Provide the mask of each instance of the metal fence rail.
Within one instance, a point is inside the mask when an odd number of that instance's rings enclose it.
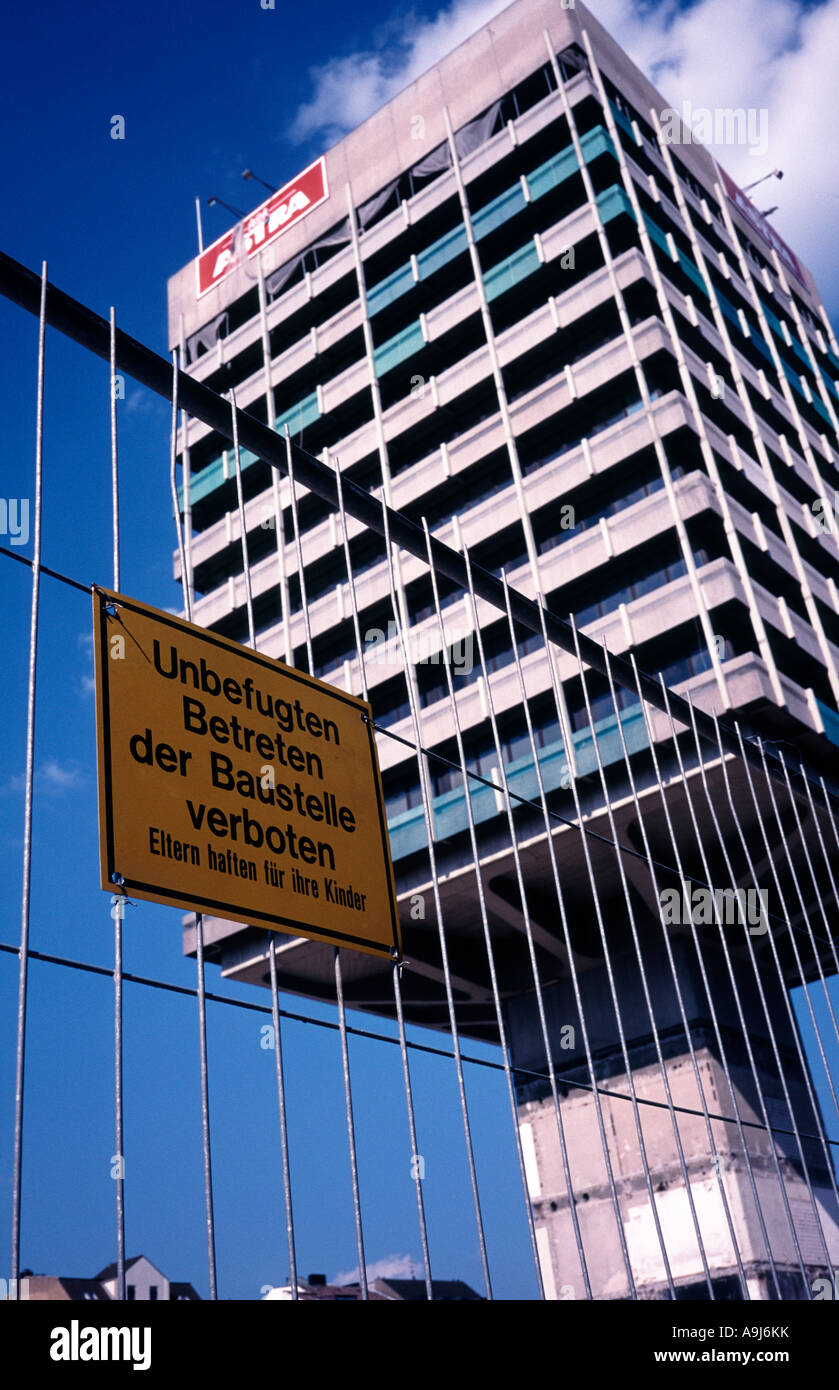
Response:
[[[433,1297],[434,1252],[427,1220],[411,1061],[425,1053],[450,1060],[462,1133],[447,1138],[465,1157],[485,1296],[494,1292],[465,1068],[489,1067],[503,1076],[507,1113],[497,1113],[497,1143],[509,1144],[521,1185],[521,1216],[540,1296],[549,1298],[812,1297],[816,1280],[839,1264],[836,1116],[823,1115],[819,1087],[839,1114],[836,1086],[839,1028],[828,978],[839,970],[839,807],[825,778],[701,705],[701,683],[682,695],[516,589],[396,510],[342,475],[339,460],[319,460],[179,369],[99,316],[7,257],[0,255],[0,292],[39,318],[33,559],[0,547],[3,557],[28,563],[32,571],[20,942],[0,945],[19,960],[10,1295],[19,1296],[28,971],[30,960],[114,978],[114,1113],[116,1157],[124,1150],[123,995],[125,984],[189,994],[197,1000],[204,1195],[210,1298],[218,1297],[213,1149],[207,1000],[268,1015],[274,1031],[280,1166],[291,1300],[299,1296],[296,1225],[307,1216],[295,1202],[282,1025],[293,1018],[338,1032],[360,1296],[370,1297],[349,1037],[399,1046],[426,1295]],[[280,1007],[282,990],[299,991],[272,932],[255,949],[272,996],[270,1006],[207,992],[205,967],[216,940],[199,913],[194,922],[195,990],[123,971],[122,907],[114,915],[114,970],[36,951],[30,945],[35,724],[41,575],[89,593],[88,586],[41,563],[44,349],[47,324],[109,363],[113,588],[121,586],[116,372],[124,372],[172,404],[170,474],[186,618],[196,613],[187,452],[182,507],[177,488],[179,421],[201,420],[232,443],[248,644],[258,647],[241,457],[245,447],[268,467],[279,563],[298,574],[305,637],[297,657],[316,675],[298,503],[311,492],[337,516],[355,650],[345,667],[351,691],[369,697],[367,650],[350,557],[353,523],[380,537],[397,648],[408,691],[410,730],[374,722],[380,749],[409,753],[417,767],[420,806],[400,842],[400,909],[406,964],[364,968],[345,950],[311,947],[312,994],[337,1006],[334,1022]],[[430,580],[448,737],[430,739],[415,677],[401,572],[408,559]],[[463,716],[472,686],[459,686],[447,654],[452,637],[439,579],[453,583],[477,645],[479,698],[492,752],[476,768]],[[526,725],[514,759],[505,745],[504,711],[483,637],[490,609],[509,635],[504,673]],[[115,1186],[117,1297],[125,1297],[125,1176],[120,1167]],[[551,753],[533,716],[535,667],[550,676]],[[352,1008],[394,1019],[396,1038],[348,1022]],[[464,1052],[464,1037],[493,1045],[494,1061]],[[564,690],[579,681],[581,716],[574,724]],[[284,598],[281,641],[284,657],[294,656]],[[285,547],[284,508],[290,508],[293,544]],[[801,1027],[789,992],[801,989]],[[450,800],[434,789],[446,775]]]

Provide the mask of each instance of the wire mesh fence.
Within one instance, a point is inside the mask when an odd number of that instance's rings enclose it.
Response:
[[[127,1297],[125,1223],[131,1193],[126,1134],[133,1103],[123,1072],[134,1045],[124,1021],[126,986],[195,1000],[199,1048],[193,1085],[200,1115],[201,1185],[209,1298],[221,1296],[215,1152],[235,1142],[237,1112],[221,1112],[212,1077],[212,1009],[258,1015],[272,1054],[276,1166],[261,1202],[279,1211],[286,1298],[310,1296],[297,1255],[315,1200],[351,1228],[359,1298],[390,1296],[372,1271],[369,1233],[386,1221],[393,1145],[363,1131],[371,1105],[359,1092],[354,1049],[362,1044],[398,1063],[399,1087],[386,1101],[410,1174],[419,1276],[429,1299],[439,1278],[425,1159],[431,1144],[460,1175],[462,1259],[484,1297],[494,1297],[509,1253],[498,1233],[499,1203],[529,1261],[532,1294],[549,1299],[815,1298],[839,1261],[836,938],[839,915],[839,810],[830,778],[726,713],[713,661],[655,675],[549,608],[526,575],[490,572],[424,521],[392,509],[388,486],[369,493],[342,474],[340,457],[318,458],[198,381],[129,337],[40,278],[2,257],[0,290],[39,318],[31,558],[4,546],[1,554],[31,571],[19,937],[2,943],[4,970],[18,957],[11,1161],[11,1251],[8,1296],[21,1297],[31,963],[113,980],[111,1095],[92,1077],[89,1104],[113,1126],[115,1297]],[[228,440],[233,496],[227,527],[242,556],[231,586],[229,635],[370,701],[388,809],[405,959],[393,962],[196,914],[184,927],[184,951],[196,959],[194,987],[124,970],[124,899],[113,899],[113,966],[39,950],[31,884],[51,870],[33,855],[39,675],[61,656],[39,638],[42,576],[89,594],[90,584],[51,569],[42,555],[45,351],[48,324],[109,364],[109,406],[101,422],[109,442],[113,565],[94,582],[131,590],[121,565],[116,376],[123,372],[171,403],[169,475],[185,618],[204,621],[191,520],[189,428],[197,420]],[[286,1047],[290,1027],[333,1034],[339,1086],[302,1093]],[[301,1131],[341,1121],[347,1179],[313,1188],[303,1176]],[[304,506],[313,498],[324,504],[333,529],[334,589],[309,601]],[[352,632],[339,657],[325,655],[312,616],[326,602]],[[232,997],[206,988],[213,962],[230,978],[271,991]],[[376,716],[390,678],[404,680],[405,701]],[[487,1180],[486,1147],[504,1155],[504,1184]],[[474,1107],[474,1075],[492,1076],[491,1103]],[[406,594],[420,580],[427,598],[421,616]],[[434,1059],[434,1105],[429,1105],[424,1065]],[[358,559],[375,539],[373,570]],[[257,462],[243,475],[245,449]]]

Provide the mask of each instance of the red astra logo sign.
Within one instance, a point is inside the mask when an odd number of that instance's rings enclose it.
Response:
[[[721,166],[720,172],[727,197],[764,241],[775,249],[787,269],[791,271],[802,284],[806,286],[805,274],[798,259],[787,244],[758,210],[746,195],[734,182]]]
[[[199,256],[197,263],[197,293],[199,297],[217,284],[245,258],[254,256],[289,227],[326,200],[328,192],[324,157],[320,157],[316,162],[266,201],[234,229],[219,239]]]

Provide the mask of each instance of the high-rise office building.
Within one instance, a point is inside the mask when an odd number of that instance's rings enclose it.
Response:
[[[380,497],[518,588],[709,709],[830,776],[839,743],[839,352],[810,272],[584,6],[517,0],[174,276],[169,285],[169,336],[189,372]],[[514,854],[503,797],[480,783],[471,795],[487,918],[495,945],[546,1290],[583,1296],[571,1217],[594,1253],[589,1273],[594,1297],[624,1297],[632,1265],[637,1290],[656,1297],[664,1287],[663,1230],[674,1281],[687,1292],[704,1287],[696,1221],[719,1295],[747,1281],[753,1296],[798,1296],[801,1277],[839,1259],[835,1185],[824,1143],[766,1135],[765,1095],[804,1137],[821,1122],[786,989],[835,970],[835,912],[823,904],[823,870],[797,873],[815,831],[829,844],[832,827],[819,805],[784,806],[756,865],[736,845],[737,824],[758,839],[772,821],[771,791],[718,760],[707,770],[661,712],[650,720],[634,693],[592,673],[584,686],[572,653],[557,652],[555,684],[540,638],[522,633],[518,671],[504,614],[477,605],[502,758],[511,791],[533,801],[539,773],[557,823],[553,860],[538,810],[519,805]],[[388,566],[383,539],[349,522],[349,551],[374,719],[392,735],[378,739],[406,944],[405,1010],[413,1022],[448,1026],[411,706],[419,708],[422,746],[458,761],[443,653],[449,661],[469,768],[493,781],[500,760],[467,597],[441,578],[444,644],[427,567],[407,556]],[[315,675],[358,694],[362,690],[341,524],[318,497],[301,496],[294,521],[289,481],[246,452],[240,457],[257,646],[305,668],[309,638]],[[246,641],[246,595],[233,454],[228,441],[195,420],[178,436],[196,622]],[[429,761],[439,903],[445,918],[458,1021],[466,1036],[498,1039],[460,771]],[[672,864],[670,820],[689,829],[703,794],[720,818],[696,825],[679,871],[707,883],[765,882],[772,932],[756,921],[734,940],[688,921],[662,944],[658,863]],[[656,1156],[659,1199],[651,1204],[630,1105],[572,1088],[592,1071],[602,1081],[660,1100],[665,1067],[674,1103],[696,1111],[669,1132],[670,1117],[642,1123]],[[208,918],[205,953],[231,978],[267,984],[265,932]],[[572,1090],[562,1097],[575,1190],[569,1193],[523,939],[525,913],[540,957],[555,1066]],[[315,997],[334,997],[328,947],[291,938],[279,954],[281,988]],[[356,954],[344,970],[348,1004],[375,1012],[393,1012],[387,968]],[[757,136],[748,112],[712,112],[722,140]],[[627,882],[607,841],[612,833],[638,855]],[[806,960],[795,950],[794,929],[825,920]],[[711,1120],[727,1095],[755,1130]],[[643,1009],[644,971],[654,988],[658,1040]],[[407,668],[393,626],[392,591],[409,638]],[[595,1030],[584,1046],[578,1015],[578,980]],[[621,968],[623,1014],[612,998],[612,963]],[[597,1148],[608,1128],[614,1173]]]

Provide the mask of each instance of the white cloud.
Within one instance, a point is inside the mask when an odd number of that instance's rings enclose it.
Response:
[[[57,788],[64,788],[76,784],[79,780],[79,770],[74,767],[63,767],[56,759],[48,759],[41,767],[38,774],[49,786]]]
[[[91,672],[93,669],[94,645],[94,638],[92,630],[86,630],[79,634],[77,638],[78,647],[89,662]],[[95,677],[91,674],[85,673],[80,678],[77,690],[78,695],[86,699],[95,691]]]
[[[35,790],[61,792],[80,783],[84,779],[81,771],[76,764],[62,765],[57,759],[49,758],[36,766],[34,778]],[[21,772],[12,776],[0,788],[0,794],[4,795],[24,792],[26,783],[25,773]]]
[[[408,10],[373,37],[372,47],[328,62],[310,70],[314,91],[313,97],[298,110],[288,132],[293,140],[302,141],[318,135],[327,146],[352,129],[467,38],[507,5],[510,0],[455,0],[451,7],[442,9],[432,18],[421,18]]]
[[[772,223],[813,272],[823,294],[834,309],[839,307],[839,277],[832,248],[839,214],[839,175],[831,155],[832,133],[839,122],[839,84],[836,80],[836,55],[839,50],[839,0],[806,7],[794,0],[701,0],[684,10],[667,1],[640,9],[624,0],[599,0],[593,8],[601,22],[678,110],[686,99],[694,106],[767,109],[768,115],[768,149],[759,159],[745,146],[711,146],[715,155],[739,183],[747,183],[778,166],[784,171],[783,182],[769,181],[756,192],[757,207],[779,206]]]
[[[418,1266],[410,1255],[389,1255],[366,1266],[367,1278],[369,1282],[377,1278],[413,1278],[422,1277]],[[357,1265],[352,1271],[337,1274],[332,1282],[337,1285],[354,1284],[359,1282],[359,1269]]]
[[[770,181],[757,192],[758,207],[780,206],[772,222],[814,274],[831,307],[839,310],[839,277],[833,247],[839,211],[839,172],[832,153],[832,136],[839,123],[839,83],[836,79],[836,56],[839,51],[839,0],[806,6],[798,0],[701,0],[684,8],[675,0],[593,0],[591,11],[677,110],[686,99],[695,107],[764,108],[768,111],[768,149],[759,158],[745,146],[719,146],[713,151],[736,180],[745,184],[776,167],[784,169],[783,182]],[[504,0],[457,0],[429,19],[409,12],[387,25],[365,48],[312,69],[313,96],[295,114],[289,133],[295,140],[317,139],[325,146],[345,134],[505,7]]]
[[[144,387],[128,391],[124,403],[124,410],[130,416],[142,417],[152,415],[158,415],[168,408],[159,396]]]

